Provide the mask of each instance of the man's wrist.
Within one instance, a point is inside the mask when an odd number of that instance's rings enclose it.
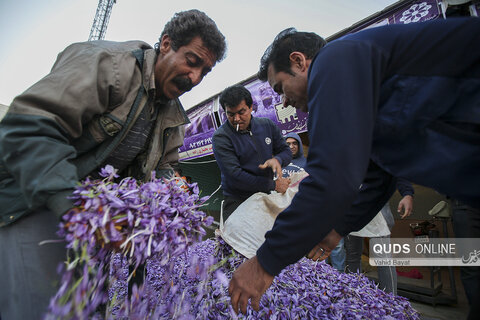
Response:
[[[284,267],[281,262],[275,255],[273,255],[267,245],[265,243],[257,250],[256,255],[258,262],[264,270],[267,273],[272,276],[275,276],[281,272]]]

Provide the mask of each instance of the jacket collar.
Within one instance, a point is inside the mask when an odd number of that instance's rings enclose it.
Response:
[[[156,90],[154,72],[155,63],[157,59],[157,55],[154,49],[149,49],[144,51],[143,77],[143,84],[150,97],[151,96],[155,97]]]

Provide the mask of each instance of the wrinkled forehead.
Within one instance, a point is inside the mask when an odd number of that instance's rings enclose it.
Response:
[[[177,50],[173,50],[172,54],[175,59],[181,59],[186,58],[191,62],[193,67],[202,67],[206,73],[210,72],[216,64],[216,56],[212,50],[206,46],[201,38],[198,36],[195,37],[187,44],[180,46]]]
[[[193,38],[189,44],[185,46],[186,48],[185,47],[186,52],[188,52],[197,56],[203,61],[206,66],[212,68],[215,66],[217,57],[211,48],[207,47],[201,38],[197,36],[197,37]]]

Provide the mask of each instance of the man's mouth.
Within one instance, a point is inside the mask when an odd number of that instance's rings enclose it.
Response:
[[[239,131],[240,130],[240,126],[243,124],[236,122],[238,123],[234,123],[233,125],[236,131]]]
[[[180,91],[186,92],[190,91],[193,87],[193,85],[190,79],[185,77],[181,77],[180,76],[173,78],[172,81],[175,85]]]

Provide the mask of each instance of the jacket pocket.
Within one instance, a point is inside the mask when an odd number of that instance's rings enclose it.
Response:
[[[0,179],[0,227],[7,225],[15,221],[22,216],[26,214],[30,211],[23,195],[20,187],[17,181],[16,182],[10,174],[5,178],[4,171],[1,172],[2,176]]]
[[[90,151],[100,144],[109,139],[110,139],[120,132],[123,127],[122,123],[109,115],[100,115],[93,118],[84,128],[82,136],[77,139],[73,141],[73,145],[77,151],[77,154],[80,155]]]
[[[123,122],[122,122],[109,114],[103,115],[98,115],[88,123],[84,132],[84,137],[86,133],[86,137],[90,138],[96,141],[97,144],[102,142],[109,138],[114,136],[122,130],[123,126]]]
[[[101,117],[100,115],[98,122],[100,127],[103,131],[103,133],[110,137],[114,136],[123,128],[123,124],[121,124],[121,122],[110,115],[102,115]]]

